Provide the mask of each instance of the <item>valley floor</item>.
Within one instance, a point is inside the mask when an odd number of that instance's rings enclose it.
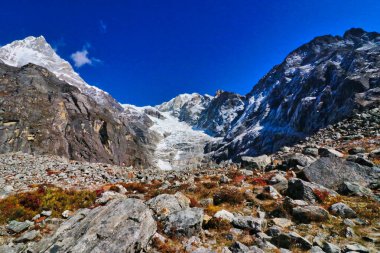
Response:
[[[273,155],[247,158],[240,164],[209,165],[180,171],[176,170],[137,169],[110,165],[71,161],[55,156],[34,156],[20,153],[0,154],[0,252],[203,252],[378,252],[380,248],[380,179],[380,159],[379,110],[375,108],[320,131],[293,147],[285,147]]]

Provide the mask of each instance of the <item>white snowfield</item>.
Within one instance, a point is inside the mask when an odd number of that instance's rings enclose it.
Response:
[[[160,140],[157,144],[154,155],[156,160],[155,162],[157,167],[163,170],[175,170],[183,168],[188,168],[195,167],[201,163],[205,159],[204,152],[204,147],[206,143],[217,139],[208,135],[201,131],[195,130],[185,122],[180,122],[177,117],[172,116],[172,111],[163,112],[154,107],[147,106],[145,107],[138,107],[131,105],[122,105],[127,109],[133,109],[144,114],[146,109],[161,115],[160,118],[148,114],[148,117],[155,123],[150,128],[150,130],[155,132],[160,136]]]

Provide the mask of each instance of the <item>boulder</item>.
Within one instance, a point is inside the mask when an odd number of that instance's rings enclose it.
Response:
[[[349,148],[348,153],[351,155],[353,155],[361,153],[365,153],[365,149],[362,147],[354,147],[350,149]]]
[[[290,155],[286,160],[287,165],[291,167],[296,167],[297,165],[300,166],[305,167],[309,165],[315,161],[315,158],[312,158],[305,155],[299,153],[295,153],[295,154]]]
[[[33,240],[37,238],[40,234],[41,233],[37,230],[31,230],[26,232],[19,237],[14,240],[15,243],[25,243]]]
[[[26,230],[33,224],[33,222],[27,221],[23,222],[19,222],[15,220],[11,220],[6,227],[8,231],[10,231],[12,233],[16,233],[16,234]]]
[[[350,208],[350,207],[343,203],[339,202],[332,205],[331,204],[330,211],[333,215],[338,216],[344,218],[356,218],[357,216],[356,212]]]
[[[304,250],[308,250],[312,248],[312,243],[305,238],[294,232],[289,232],[291,233],[280,233],[279,235],[275,236],[271,239],[271,242],[278,247],[283,248],[289,249],[295,246],[299,247]]]
[[[329,216],[329,213],[324,209],[318,206],[307,206],[303,207],[297,207],[293,208],[292,213],[294,219],[302,223],[309,223],[313,221],[319,222],[327,220]]]
[[[83,209],[77,212],[74,216],[62,223],[53,236],[45,238],[37,243],[32,245],[28,248],[27,252],[49,252],[62,253],[66,252],[87,253],[95,253],[106,252],[110,253],[129,252],[140,252],[145,249],[148,243],[156,231],[157,226],[152,212],[141,200],[135,199],[113,199],[105,206],[100,206],[93,209]]]
[[[245,245],[237,241],[233,243],[229,248],[229,250],[233,253],[245,253],[250,252],[249,248]]]
[[[322,157],[337,157],[341,158],[345,156],[340,152],[336,150],[335,149],[322,147],[318,149],[318,154]]]
[[[373,194],[371,190],[365,187],[358,184],[359,183],[348,182],[344,182],[338,186],[338,192],[343,195],[362,196],[372,196]]]
[[[233,219],[232,224],[233,226],[239,228],[244,229],[248,229],[253,231],[254,233],[261,232],[265,229],[266,225],[266,220],[261,218],[257,218],[250,216],[237,216]]]
[[[317,157],[319,155],[318,148],[308,147],[307,147],[303,149],[303,154],[308,155],[315,157]]]
[[[189,208],[174,212],[167,216],[165,223],[164,232],[169,235],[183,236],[190,237],[197,234],[201,231],[204,214],[203,209],[199,208]]]
[[[291,198],[297,200],[302,200],[314,203],[318,200],[318,198],[316,194],[318,192],[325,192],[326,194],[333,195],[333,196],[338,195],[335,191],[329,189],[321,185],[319,185],[315,183],[307,182],[297,178],[293,178],[288,181],[288,187],[285,194],[286,195]]]
[[[346,181],[356,182],[364,186],[368,185],[372,182],[374,182],[379,179],[380,172],[379,168],[363,166],[353,162],[343,160],[339,158],[329,157],[322,157],[312,164],[304,169],[304,175],[308,180],[332,189],[336,190],[339,185]]]
[[[293,225],[293,222],[291,220],[284,218],[275,218],[272,220],[275,225],[281,227],[281,228],[285,228],[289,227]]]
[[[101,194],[100,199],[99,197],[96,201],[97,204],[103,205],[110,201],[110,200],[119,198],[126,198],[126,195],[118,193],[119,192],[111,191],[106,191]]]
[[[367,253],[371,252],[365,247],[361,245],[356,243],[357,244],[350,244],[345,246],[342,251],[345,252],[355,252],[363,253]]]
[[[271,159],[269,156],[265,155],[261,155],[256,157],[244,156],[241,157],[241,163],[242,167],[243,167],[251,169],[263,169],[268,165],[271,163]]]
[[[177,192],[177,193],[173,195],[169,194],[162,194],[155,197],[146,202],[146,203],[155,213],[158,219],[162,219],[174,212],[182,210],[189,207],[190,201],[188,198],[181,193]]]
[[[341,251],[341,250],[338,246],[331,243],[325,242],[324,241],[323,247],[323,251],[327,253],[340,253]]]
[[[233,221],[234,217],[235,216],[231,213],[223,209],[224,210],[221,210],[215,213],[214,216],[216,218],[218,218],[226,220],[230,222]]]

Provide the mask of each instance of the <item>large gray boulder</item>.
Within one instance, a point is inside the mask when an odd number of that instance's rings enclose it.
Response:
[[[357,216],[356,212],[351,208],[347,205],[343,203],[339,202],[332,205],[331,204],[330,211],[333,215],[342,217],[343,218],[356,218]]]
[[[186,208],[188,209],[181,210],[173,213],[168,216],[165,221],[165,225],[164,232],[170,235],[183,236],[190,237],[197,234],[201,231],[204,213],[202,208]]]
[[[346,181],[352,182],[356,182],[364,186],[368,185],[372,182],[379,180],[380,173],[380,169],[375,167],[371,167],[363,166],[353,162],[343,160],[339,158],[331,157],[322,157],[312,164],[304,169],[305,176],[308,180],[332,189],[336,190],[339,185]]]
[[[256,157],[244,156],[241,157],[241,163],[243,167],[251,169],[262,169],[264,168],[271,163],[271,159],[269,156],[265,155],[261,155]]]
[[[184,195],[182,193],[178,192],[175,194],[162,194],[155,197],[147,201],[146,204],[155,212],[156,216],[158,219],[162,219],[174,212],[182,210],[189,207],[190,200]]]
[[[255,233],[262,232],[266,227],[267,223],[265,219],[252,217],[253,216],[237,216],[233,219],[232,224],[233,226],[242,229],[248,229],[254,232]]]
[[[297,207],[293,208],[292,213],[294,219],[302,223],[309,223],[315,221],[315,222],[319,222],[327,220],[329,218],[329,214],[326,210],[321,207],[317,206],[307,206],[303,207]]]
[[[329,189],[321,185],[319,185],[315,183],[307,182],[297,178],[293,178],[288,181],[288,187],[286,191],[286,195],[293,199],[298,200],[302,200],[307,201],[312,203],[317,202],[318,198],[316,194],[317,192],[322,193],[326,193],[333,196],[338,195],[335,191]]]
[[[140,199],[116,199],[109,202],[106,206],[102,206],[92,209],[84,209],[77,212],[73,217],[61,224],[53,236],[42,240],[29,248],[29,252],[49,252],[62,253],[66,252],[87,253],[97,253],[106,252],[110,253],[129,252],[140,252],[145,249],[152,236],[155,234],[157,228],[156,223],[153,218],[153,213]]]

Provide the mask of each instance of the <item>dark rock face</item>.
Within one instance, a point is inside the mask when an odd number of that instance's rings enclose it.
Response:
[[[209,135],[219,137],[225,136],[230,127],[239,116],[243,113],[245,106],[246,101],[244,97],[235,93],[220,91],[216,95],[211,101],[208,105],[206,109],[202,111],[195,127],[206,131]]]
[[[312,164],[304,169],[304,174],[307,179],[311,181],[319,184],[324,186],[328,188],[337,190],[338,186],[347,181],[350,182],[356,182],[364,186],[367,186],[373,182],[379,180],[380,168],[363,166],[349,161],[345,161],[339,158],[329,157],[322,157]]]
[[[52,73],[41,67],[31,64],[26,65],[20,68],[15,68],[0,64],[0,153],[20,151],[33,154],[53,154],[77,160],[139,166],[148,164],[149,151],[144,146],[149,144],[149,136],[146,136],[148,124],[142,124],[135,121],[129,122],[127,117],[109,108],[105,108],[96,103],[93,99],[83,94],[76,88],[56,78]]]
[[[318,37],[289,54],[283,62],[275,67],[255,85],[253,89],[246,97],[247,103],[243,112],[239,118],[234,121],[223,141],[211,145],[217,160],[236,158],[242,155],[248,155],[252,156],[275,151],[285,145],[290,145],[321,128],[339,121],[353,114],[355,110],[361,110],[366,107],[378,105],[380,100],[380,34],[373,32],[366,32],[362,30],[353,29],[346,32],[344,37],[330,35]]]

